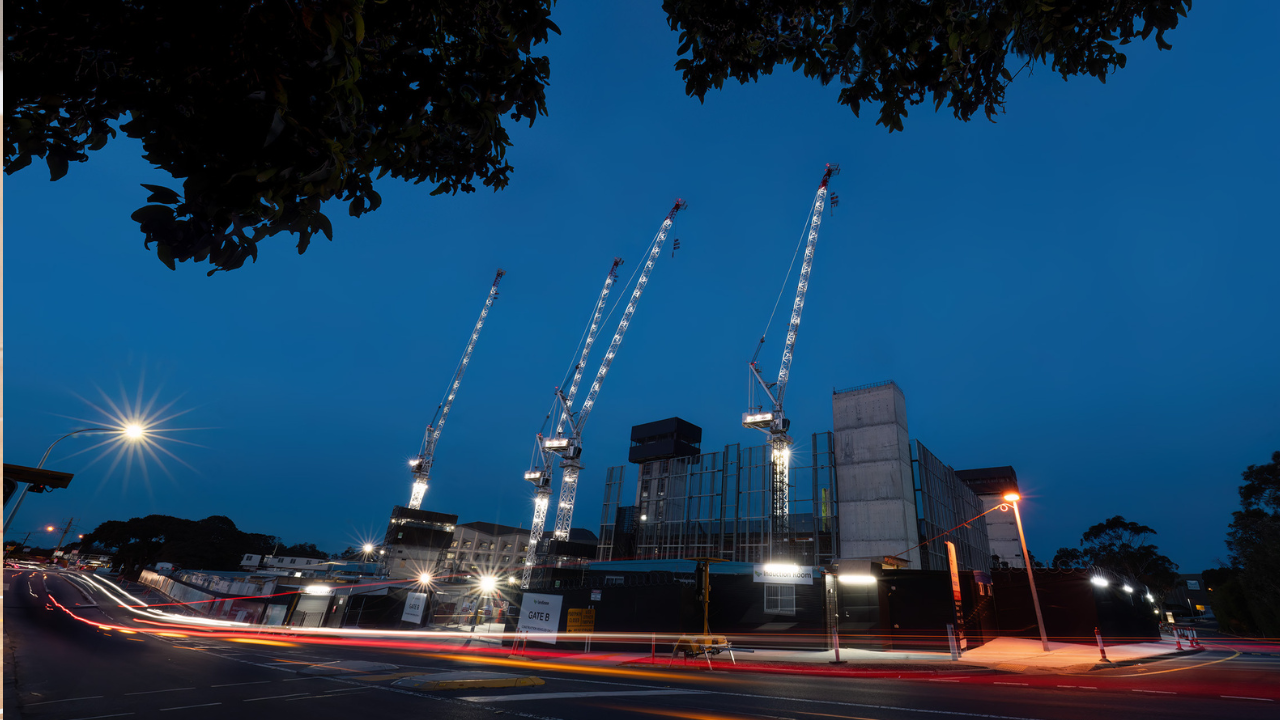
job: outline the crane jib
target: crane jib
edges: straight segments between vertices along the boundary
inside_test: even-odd
[[[498,269],[483,306],[445,395],[437,409],[438,421],[433,417],[432,423],[428,425],[419,455],[411,463],[412,473],[414,478],[409,505],[409,509],[419,509],[424,498],[434,459],[434,452],[465,373],[488,314],[498,295],[498,285],[505,273],[503,269]]]

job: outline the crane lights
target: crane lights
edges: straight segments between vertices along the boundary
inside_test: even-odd
[[[498,269],[484,303],[479,317],[475,325],[447,390],[445,398],[437,408],[436,415],[427,426],[422,446],[417,458],[410,461],[414,481],[408,508],[419,509],[427,491],[436,447],[451,408],[472,355],[486,318],[498,295],[497,289],[500,281],[505,274],[504,270]]]
[[[763,390],[769,401],[772,411],[765,411],[763,407],[757,406],[742,415],[743,427],[758,429],[768,434],[771,448],[771,517],[772,547],[780,549],[788,533],[789,497],[789,467],[791,438],[787,434],[789,422],[784,413],[784,398],[794,354],[794,349],[807,291],[830,178],[841,171],[837,164],[828,164],[812,204],[807,226],[807,239],[777,379],[774,383],[767,383],[761,375],[754,356],[749,364],[750,375]],[[765,340],[763,334],[756,351],[757,357]]]
[[[581,355],[567,396],[557,391],[557,397],[561,410],[554,437],[539,437],[538,453],[534,456],[541,458],[542,472],[549,480],[551,469],[551,455],[559,455],[563,472],[553,536],[559,540],[568,539],[581,465],[580,460],[582,430],[596,402],[606,376],[623,340],[665,241],[674,224],[675,215],[688,205],[681,199],[677,199],[650,244],[645,261],[625,309],[616,327],[614,335],[579,411],[575,414],[572,408],[589,353],[601,327],[601,321],[606,299],[616,275],[616,270],[622,261],[615,258],[589,324]],[[530,540],[530,551],[520,587],[528,589],[537,550],[544,528],[549,489],[539,485]]]

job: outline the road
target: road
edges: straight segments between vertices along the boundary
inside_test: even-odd
[[[994,674],[893,678],[841,678],[574,665],[445,652],[308,644],[290,639],[216,639],[185,633],[159,633],[72,573],[6,570],[4,600],[6,651],[13,650],[13,684],[6,686],[5,715],[38,720],[162,717],[171,720],[235,717],[239,720],[305,715],[316,718],[427,713],[464,720],[504,714],[548,720],[599,720],[603,713],[612,718],[684,718],[688,720],[936,720],[978,718],[1049,720],[1088,718],[1275,718],[1280,711],[1280,657],[1245,655],[1226,649],[1079,676]],[[546,684],[531,687],[424,692],[391,685],[403,677],[460,670],[480,670],[540,677]],[[341,659],[388,663],[393,669],[333,677],[303,676],[298,670]]]

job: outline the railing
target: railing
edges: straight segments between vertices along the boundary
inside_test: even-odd
[[[861,385],[843,389],[835,389],[833,386],[833,395],[846,393],[886,386],[895,383],[892,379],[883,381]]]

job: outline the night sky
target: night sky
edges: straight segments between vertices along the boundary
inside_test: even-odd
[[[146,201],[140,183],[177,184],[141,160],[139,145],[121,136],[55,184],[40,163],[5,179],[6,462],[34,465],[53,438],[100,416],[84,402],[137,391],[187,413],[167,423],[186,444],[166,444],[189,468],[164,455],[128,472],[81,450],[92,440],[64,440],[47,467],[78,473],[69,490],[29,496],[10,535],[75,518],[82,533],[104,521],[158,513],[196,519],[223,513],[242,528],[336,551],[382,532],[391,507],[409,501],[408,463],[448,382],[496,269],[508,271],[442,439],[425,508],[528,528],[534,488],[522,479],[537,432],[614,255],[627,279],[676,196],[690,202],[676,224],[681,251],[663,254],[585,432],[584,471],[574,525],[598,530],[605,468],[625,463],[630,425],[677,415],[704,427],[703,450],[764,441],[738,424],[746,402],[746,365],[771,310],[826,162],[845,168],[831,185],[841,204],[824,222],[787,399],[794,435],[831,430],[831,390],[893,378],[906,394],[910,433],[955,469],[1013,464],[1022,483],[1031,551],[1047,560],[1089,526],[1117,514],[1156,528],[1158,546],[1189,573],[1226,561],[1225,534],[1243,469],[1280,448],[1280,304],[1277,300],[1278,97],[1272,31],[1280,22],[1280,3],[1251,3],[1198,3],[1160,54],[1153,40],[1130,45],[1128,67],[1107,81],[1023,72],[1008,92],[1007,115],[964,123],[922,104],[893,135],[835,102],[838,91],[786,71],[691,100],[673,68],[677,39],[656,3],[561,3],[552,17],[564,32],[543,49],[553,59],[548,117],[512,128],[513,183],[500,193],[429,197],[430,186],[380,180],[383,208],[356,221],[331,203],[335,242],[315,241],[301,258],[286,235],[262,244],[258,264],[206,279],[207,264],[168,270],[147,251],[130,213]],[[776,320],[761,365],[776,374],[785,319]],[[634,495],[634,467],[623,500]]]

